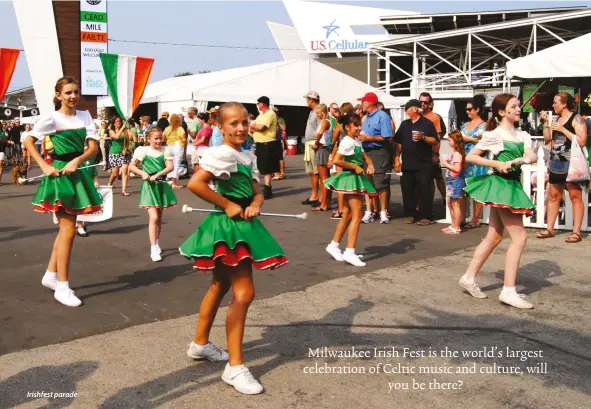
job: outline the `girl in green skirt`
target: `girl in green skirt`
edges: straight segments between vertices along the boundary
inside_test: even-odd
[[[102,209],[102,197],[95,187],[91,175],[87,172],[78,170],[81,164],[94,158],[98,151],[98,138],[96,129],[89,112],[75,110],[80,98],[80,91],[78,83],[70,77],[63,77],[56,82],[54,100],[56,111],[38,121],[25,140],[26,148],[46,176],[42,180],[32,200],[34,210],[45,213],[54,212],[59,224],[59,232],[54,243],[47,270],[42,280],[44,286],[54,290],[54,299],[65,305],[75,307],[82,304],[70,288],[68,283],[70,257],[74,238],[76,234],[76,215],[96,213]],[[45,161],[34,146],[35,140],[44,139],[47,135],[50,138],[53,148],[50,154],[52,159],[51,165]],[[89,149],[84,150],[85,140]]]
[[[377,192],[367,178],[363,174],[363,165],[367,165],[367,174],[371,175],[375,172],[372,161],[363,151],[361,143],[358,139],[361,128],[361,117],[356,114],[345,114],[340,117],[339,121],[344,128],[346,135],[340,143],[333,164],[342,168],[342,172],[325,180],[324,184],[329,189],[344,194],[344,205],[342,217],[337,226],[332,242],[327,246],[326,250],[336,261],[344,261],[355,266],[366,266],[355,252],[355,248],[362,217],[362,195],[376,196]],[[346,251],[340,252],[339,245],[347,229],[349,229]]]
[[[143,178],[140,190],[139,207],[147,209],[149,217],[149,236],[151,247],[151,259],[156,262],[163,260],[161,256],[162,251],[159,245],[159,239],[161,231],[163,210],[177,204],[177,199],[170,185],[162,178],[173,170],[172,156],[162,147],[163,137],[159,128],[150,128],[146,135],[146,146],[141,146],[136,149],[128,170]],[[141,162],[142,169],[137,168]]]
[[[521,112],[518,99],[510,94],[500,94],[495,97],[492,104],[492,116],[480,141],[470,152],[465,161],[477,165],[492,168],[489,174],[468,178],[464,189],[473,199],[491,207],[488,232],[485,238],[476,249],[472,260],[465,274],[461,277],[459,284],[475,298],[488,298],[474,281],[492,251],[501,243],[505,229],[511,240],[505,259],[504,285],[499,297],[500,301],[517,308],[533,308],[533,305],[516,292],[516,279],[522,253],[527,241],[527,233],[523,224],[523,215],[529,215],[535,207],[525,192],[520,181],[522,164],[528,164],[537,161],[537,156],[531,147],[531,139],[529,134],[516,128],[514,124],[519,121]],[[481,157],[487,153],[488,158]]]
[[[219,128],[223,136],[223,145],[209,148],[199,162],[199,169],[188,184],[189,190],[202,199],[212,204],[224,212],[212,213],[205,218],[197,230],[179,248],[181,254],[194,260],[194,268],[202,270],[212,270],[212,282],[201,304],[195,337],[186,354],[193,359],[207,359],[213,361],[228,361],[221,379],[243,394],[260,394],[264,389],[254,378],[243,364],[242,345],[247,310],[254,297],[253,266],[260,269],[272,269],[280,267],[288,262],[282,249],[260,221],[258,217],[263,203],[256,158],[252,152],[240,150],[248,134],[249,124],[246,108],[240,103],[232,102],[223,105],[218,112]],[[229,355],[209,341],[210,330],[222,299],[231,288],[234,297],[227,311],[226,330]],[[216,182],[217,192],[208,187],[211,180]]]

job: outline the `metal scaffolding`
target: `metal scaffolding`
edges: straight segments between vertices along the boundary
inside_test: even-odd
[[[510,81],[505,75],[505,65],[507,61],[527,55],[591,32],[591,10],[577,10],[516,20],[421,35],[414,35],[370,44],[367,53],[367,59],[376,54],[381,62],[379,70],[379,88],[389,93],[409,92],[407,96],[416,97],[423,91],[430,92],[435,98],[458,97],[472,97],[475,88],[502,87],[510,87]],[[398,61],[411,59],[412,70],[404,69]]]

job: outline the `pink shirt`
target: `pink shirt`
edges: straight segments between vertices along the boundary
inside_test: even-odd
[[[448,162],[452,164],[462,163],[462,157],[460,153],[456,151],[455,151],[449,155],[447,159]],[[461,172],[455,172],[450,169],[448,169],[449,175],[453,177],[459,177]]]
[[[212,134],[213,130],[212,130],[211,126],[205,126],[197,133],[196,137],[196,141],[204,137],[204,139],[202,143],[195,145],[197,148],[202,147],[208,147]]]

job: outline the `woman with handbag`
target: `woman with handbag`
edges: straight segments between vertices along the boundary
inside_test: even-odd
[[[581,154],[580,150],[587,144],[587,127],[583,118],[575,112],[575,98],[566,92],[559,92],[553,99],[553,108],[558,117],[554,117],[549,125],[549,118],[547,112],[542,112],[541,119],[544,124],[544,141],[551,144],[549,167],[549,198],[547,206],[547,228],[536,236],[541,239],[554,237],[554,227],[559,211],[560,203],[566,186],[572,204],[573,212],[573,231],[566,240],[567,243],[576,243],[581,241],[581,228],[584,216],[584,204],[582,198],[582,186],[576,181],[567,180],[571,163],[571,155],[577,155]]]

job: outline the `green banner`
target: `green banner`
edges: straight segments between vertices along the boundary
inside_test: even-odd
[[[80,13],[80,21],[83,22],[107,23],[107,13],[81,10]]]
[[[528,101],[531,97],[534,92],[539,86],[538,84],[525,84],[523,88],[523,95],[522,97],[523,101]],[[534,108],[533,108],[529,102],[522,107],[522,112],[526,112],[530,113],[535,112]]]
[[[559,86],[558,88],[558,92],[565,92],[569,94],[574,97],[575,97],[575,88],[566,86]]]

